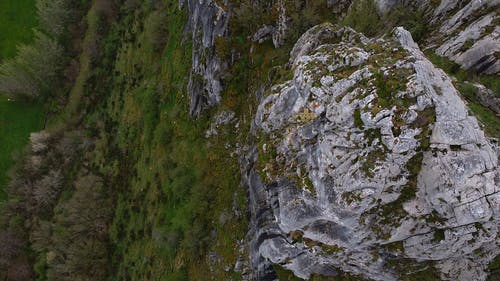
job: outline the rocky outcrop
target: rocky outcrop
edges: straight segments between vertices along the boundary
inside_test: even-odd
[[[408,7],[418,7],[423,9],[428,7],[434,3],[435,3],[435,1],[423,0],[374,0],[375,3],[377,7],[378,12],[380,15],[384,15],[388,13],[395,7],[399,5],[405,6]]]
[[[500,0],[474,0],[470,1],[448,0],[442,0],[439,5],[433,12],[431,23],[440,26],[430,38],[430,47],[434,48],[437,54],[447,57],[460,65],[466,69],[472,69],[480,73],[489,74],[500,73],[500,62],[499,58],[500,50],[500,29],[499,25],[500,19]]]
[[[417,7],[426,11],[428,22],[421,23],[429,26],[434,30],[427,39],[426,47],[434,50],[439,55],[444,56],[455,62],[465,69],[471,69],[482,74],[495,74],[500,72],[500,62],[499,58],[500,50],[500,0],[473,0],[469,1],[453,0],[442,0],[437,2],[429,0],[375,0],[380,15],[388,14],[395,6],[400,5],[413,9]]]
[[[277,2],[278,10],[278,18],[276,22],[276,29],[274,33],[273,31],[272,39],[273,43],[276,48],[280,47],[283,45],[286,38],[286,34],[288,27],[288,18],[286,10],[286,7],[282,0],[278,0]]]
[[[205,132],[205,137],[208,138],[218,135],[218,129],[222,126],[230,124],[236,122],[235,113],[231,111],[222,111],[214,117],[214,120],[210,127],[210,129]]]
[[[254,34],[251,38],[253,42],[263,43],[265,41],[271,38],[275,32],[277,28],[272,25],[264,25],[258,30]]]
[[[260,103],[254,122],[255,146],[243,160],[243,177],[249,188],[251,223],[251,260],[258,280],[271,280],[275,277],[271,265],[278,264],[294,272],[298,277],[307,278],[312,274],[335,275],[342,271],[360,275],[375,280],[400,280],[400,274],[411,274],[434,266],[445,280],[485,280],[485,267],[500,251],[497,238],[500,214],[500,176],[497,148],[483,133],[475,117],[471,115],[448,76],[427,60],[406,30],[396,28],[391,39],[369,39],[349,28],[324,24],[312,28],[300,38],[291,53],[289,69],[292,79],[274,85]],[[403,265],[403,273],[394,264]]]
[[[275,4],[273,5],[273,9],[276,9],[277,16],[276,21],[272,24],[265,24],[260,28],[251,36],[251,40],[255,42],[262,43],[267,40],[271,39],[275,48],[279,48],[283,45],[286,38],[286,34],[288,29],[288,22],[289,20],[286,9],[286,4],[281,0],[276,0]],[[270,2],[263,2],[267,5],[274,4],[274,1]],[[263,3],[258,3],[255,5],[263,5]]]
[[[179,5],[182,7],[186,6],[188,13],[188,21],[186,27],[186,31],[192,35],[192,63],[188,86],[188,92],[191,96],[190,109],[191,116],[198,116],[204,108],[212,106],[220,102],[221,84],[221,75],[226,68],[224,64],[221,60],[215,53],[214,46],[214,42],[217,37],[226,35],[229,18],[229,13],[215,1],[211,0],[179,0]]]

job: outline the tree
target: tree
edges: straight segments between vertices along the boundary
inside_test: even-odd
[[[36,4],[37,12],[39,20],[40,28],[48,34],[55,38],[61,38],[64,34],[66,30],[68,25],[74,20],[76,12],[75,11],[75,5],[74,1],[68,0],[37,0]]]
[[[16,235],[11,231],[4,230],[0,230],[0,268],[4,268],[9,266],[10,262],[18,256],[22,250],[24,244],[20,237]]]
[[[97,280],[104,280],[107,272],[107,252],[108,226],[112,215],[111,200],[104,195],[104,183],[100,177],[91,174],[77,178],[74,184],[75,188],[73,196],[62,205],[61,212],[56,214],[53,230],[51,253],[54,258],[47,259],[48,267],[47,275],[50,280]]]
[[[33,188],[33,207],[37,213],[42,213],[42,212],[51,210],[60,192],[63,178],[62,174],[60,170],[52,170],[40,180],[35,182]]]
[[[17,259],[13,261],[12,262],[7,272],[7,280],[10,281],[25,281],[34,280],[34,273],[28,260],[26,257],[22,257]]]
[[[22,96],[30,98],[34,98],[40,96],[43,92],[47,92],[56,82],[64,66],[64,54],[63,49],[57,42],[41,32],[35,30],[35,38],[32,45],[23,45],[19,47],[18,54],[15,58],[7,60],[0,66],[0,91],[13,96]]]
[[[10,230],[0,230],[0,279],[10,281],[26,281],[33,280],[34,275],[25,251],[26,241],[16,233]]]

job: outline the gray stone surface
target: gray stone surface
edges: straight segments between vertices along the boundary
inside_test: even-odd
[[[475,117],[471,115],[448,76],[427,60],[407,30],[396,28],[391,39],[368,39],[350,29],[324,23],[307,31],[292,50],[289,66],[294,78],[273,86],[262,100],[256,114],[253,129],[258,142],[242,161],[243,177],[249,189],[251,221],[250,242],[251,261],[258,280],[274,280],[271,264],[279,264],[305,279],[312,274],[335,275],[339,270],[383,281],[398,280],[400,272],[387,265],[388,259],[409,258],[414,259],[407,271],[418,270],[429,261],[441,272],[443,280],[484,280],[486,266],[500,251],[497,238],[500,209],[500,170],[498,166],[498,148],[486,138]]]
[[[190,109],[190,115],[197,116],[206,108],[220,103],[220,94],[222,90],[221,81],[220,77],[226,68],[221,59],[216,56],[214,48],[214,41],[216,37],[222,36],[226,35],[229,18],[229,14],[213,0],[179,0],[180,7],[185,7],[188,11],[188,19],[186,31],[191,33],[192,47],[192,63],[191,72],[188,85],[188,92],[191,96]]]
[[[264,25],[255,33],[254,34],[251,39],[255,42],[262,43],[266,40],[272,38],[272,36],[276,29],[274,26],[270,25]]]
[[[500,28],[497,23],[500,18],[499,10],[500,6],[500,0],[473,0],[467,3],[459,0],[442,0],[439,5],[434,11],[430,23],[437,25],[438,29],[429,40],[431,46],[436,46],[436,53],[449,58],[457,63],[466,69],[473,69],[479,73],[490,74],[500,73],[500,62],[497,57],[500,52]]]
[[[390,11],[391,8],[397,4],[402,2],[400,1],[402,0],[375,0],[379,13],[384,14],[385,14]]]
[[[488,108],[498,115],[499,117],[500,115],[500,93],[496,93],[496,94],[491,90],[480,84],[473,84],[476,89],[476,95],[479,101],[483,106]]]

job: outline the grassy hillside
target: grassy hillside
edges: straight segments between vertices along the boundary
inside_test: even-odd
[[[7,180],[7,172],[14,163],[13,156],[21,154],[22,148],[26,145],[30,132],[38,130],[43,127],[43,113],[42,106],[18,101],[9,101],[5,96],[0,96],[0,199],[4,199],[5,196],[3,190]],[[36,23],[36,12],[34,0],[2,0],[0,3],[0,58],[9,58],[15,55],[17,45],[23,43],[28,43],[32,37],[32,29]]]

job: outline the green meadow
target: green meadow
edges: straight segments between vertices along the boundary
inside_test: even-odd
[[[43,126],[43,109],[41,105],[33,104],[20,101],[13,101],[0,94],[0,199],[5,199],[4,189],[8,181],[7,172],[13,166],[16,156],[21,154],[22,150],[28,141],[30,132],[40,130]],[[16,46],[23,43],[28,43],[32,37],[32,29],[36,24],[35,0],[2,0],[0,3],[0,61],[4,59],[13,57],[16,53]]]
[[[29,43],[32,37],[32,29],[36,24],[36,17],[35,0],[2,0],[0,3],[0,58],[8,58],[14,56],[16,52],[16,46],[21,43]]]

